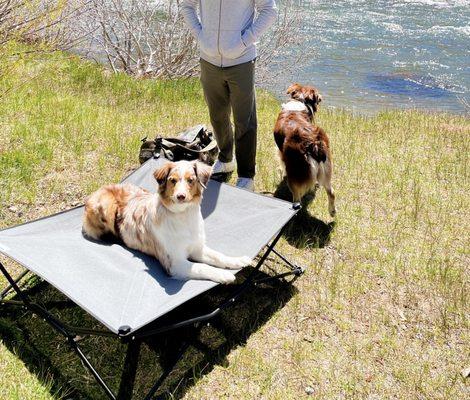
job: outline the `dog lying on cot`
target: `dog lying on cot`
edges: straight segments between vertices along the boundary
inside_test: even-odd
[[[239,269],[251,263],[250,257],[229,257],[208,247],[205,243],[205,229],[200,207],[203,191],[211,175],[211,167],[200,162],[179,161],[167,163],[153,173],[158,185],[158,193],[154,194],[131,184],[119,184],[104,186],[89,196],[86,202],[83,223],[83,230],[86,235],[96,240],[110,234],[122,240],[126,246],[143,252],[157,258],[165,270],[170,276],[180,279],[201,279],[227,284],[235,280],[234,274],[226,269]]]
[[[287,88],[287,93],[292,99],[286,103],[282,104],[282,109],[279,115],[274,128],[274,137],[286,174],[288,187],[292,193],[294,202],[300,202],[305,194],[320,185],[324,187],[328,196],[329,212],[332,217],[336,215],[335,197],[331,182],[333,163],[329,145],[329,139],[325,131],[312,123],[322,97],[313,86],[305,86],[295,83]]]

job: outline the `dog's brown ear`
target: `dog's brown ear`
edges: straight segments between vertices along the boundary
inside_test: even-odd
[[[154,177],[159,185],[164,185],[172,168],[174,167],[174,163],[172,162],[167,162],[160,168],[154,171]]]
[[[299,83],[295,83],[291,85],[288,88],[286,93],[289,95],[293,98],[301,91],[302,86]]]
[[[212,167],[204,163],[197,161],[194,162],[194,167],[195,173],[200,184],[205,188],[210,178],[212,171]]]
[[[321,102],[321,96],[318,91],[318,90],[312,87],[309,87],[306,94],[305,98],[313,103],[318,104]]]

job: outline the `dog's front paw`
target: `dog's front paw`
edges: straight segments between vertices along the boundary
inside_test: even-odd
[[[239,261],[240,261],[242,266],[247,266],[251,264],[252,260],[252,258],[248,256],[241,256],[240,258],[239,256]]]
[[[251,264],[252,259],[250,257],[246,256],[242,256],[240,257],[232,257],[228,258],[226,264],[226,268],[233,269],[239,269]]]
[[[221,269],[215,272],[213,277],[211,277],[211,280],[223,284],[228,284],[233,283],[236,279],[235,275],[232,273],[228,271]]]

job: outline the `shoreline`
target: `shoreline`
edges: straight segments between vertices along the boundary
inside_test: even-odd
[[[438,109],[433,107],[425,108],[418,105],[412,105],[405,103],[402,106],[398,101],[394,104],[384,104],[378,107],[371,107],[369,102],[363,101],[361,104],[361,96],[349,97],[347,102],[344,98],[339,98],[336,96],[330,96],[320,89],[319,90],[322,95],[324,104],[320,107],[336,110],[344,110],[349,112],[354,115],[360,115],[373,116],[383,112],[398,110],[401,111],[419,111],[429,113],[442,113],[452,115],[470,117],[470,106],[456,96],[462,106],[461,110]],[[279,94],[284,92],[279,84],[279,90],[270,85],[258,84],[257,88],[268,92],[281,102],[286,100],[287,96]],[[388,97],[386,93],[381,94],[377,93],[373,95],[381,98]],[[314,82],[305,82],[299,79],[299,83],[310,84],[319,88]],[[346,103],[354,103],[356,106],[351,106]]]
[[[314,82],[309,82],[301,79],[297,80],[294,78],[284,83],[264,82],[256,83],[257,90],[262,90],[267,92],[281,102],[285,101],[287,98],[284,94],[288,85],[294,82],[298,81],[305,84],[311,84],[319,89],[324,99],[324,103],[321,108],[327,108],[331,110],[343,110],[349,112],[353,115],[360,115],[373,116],[383,112],[395,110],[408,111],[406,110],[434,113],[442,113],[452,115],[470,117],[470,108],[466,109],[465,104],[460,101],[462,107],[462,111],[431,108],[425,108],[418,106],[409,105],[405,102],[403,107],[397,100],[396,104],[390,105],[385,105],[378,107],[370,107],[370,102],[363,101],[361,104],[361,96],[347,98],[334,95],[328,95],[328,90],[322,90],[321,84]],[[114,74],[105,59],[100,59],[99,55],[89,57],[87,53],[74,48],[64,52],[78,56],[83,60],[97,64]],[[374,91],[372,95],[376,98],[385,98],[390,96],[390,93]],[[176,79],[199,79],[195,76],[193,77],[182,77]],[[359,104],[356,109],[354,106],[350,106],[349,103]],[[139,78],[133,77],[137,79],[155,79],[153,78]],[[454,96],[450,91],[447,95]],[[370,93],[366,92],[367,96],[373,92]],[[417,99],[422,97],[416,96]],[[127,74],[132,77],[134,75]]]
[[[411,107],[401,107],[398,105],[394,105],[389,107],[373,108],[362,108],[359,110],[346,106],[341,105],[339,101],[333,101],[333,104],[323,105],[319,109],[326,109],[332,111],[337,110],[347,112],[354,116],[364,116],[373,117],[383,112],[400,111],[419,111],[433,114],[440,113],[457,116],[470,117],[470,107],[467,111],[464,107],[461,112],[446,110],[440,110],[432,108]],[[287,100],[287,96],[279,94],[285,92],[285,88],[279,84],[277,88],[270,84],[259,83],[255,86],[257,90],[265,91],[275,98],[281,103]],[[111,73],[114,73],[104,60],[100,60],[94,57],[90,57],[76,49],[72,49],[64,52],[77,56],[83,61],[97,64]],[[155,80],[159,79],[161,80],[166,78],[138,78],[124,72],[119,72],[127,75],[137,80],[142,79]],[[330,97],[320,90],[320,92],[324,97],[324,103],[328,103]],[[199,79],[195,76],[193,77],[183,77],[175,79]],[[289,82],[284,85],[286,87],[293,82]],[[356,99],[351,98],[352,101]]]

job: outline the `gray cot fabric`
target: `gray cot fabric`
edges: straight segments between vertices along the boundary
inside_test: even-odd
[[[172,279],[165,274],[157,260],[140,252],[115,244],[91,241],[83,237],[81,231],[83,206],[65,212],[0,231],[0,252],[15,260],[50,283],[116,334],[120,326],[129,325],[133,331],[142,327],[192,298],[217,285],[213,282],[192,280],[186,282]],[[211,180],[204,194],[202,206],[208,245],[229,255],[246,255],[255,257],[262,248],[289,220],[295,214],[290,203],[256,194]],[[124,180],[155,192],[157,185],[151,173],[165,161],[151,159]]]

